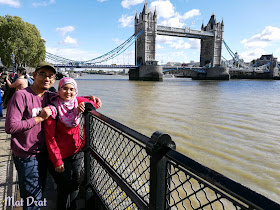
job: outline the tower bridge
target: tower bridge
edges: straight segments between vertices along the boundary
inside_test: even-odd
[[[172,36],[188,38],[195,38],[201,40],[200,61],[200,67],[209,66],[205,73],[197,73],[196,77],[203,79],[229,79],[229,72],[227,67],[221,67],[221,58],[223,39],[224,25],[223,21],[218,23],[214,14],[213,13],[206,27],[202,23],[201,30],[192,30],[189,28],[177,28],[157,25],[157,14],[156,10],[152,13],[149,9],[146,0],[145,2],[143,10],[139,15],[136,12],[135,19],[135,34],[137,34],[141,31],[143,31],[142,35],[136,40],[135,47],[135,58],[136,64],[140,69],[130,71],[130,79],[143,80],[162,80],[162,68],[157,65],[157,61],[155,60],[156,50],[156,35]]]
[[[236,53],[233,53],[223,39],[224,25],[223,19],[221,22],[217,22],[216,17],[213,13],[205,27],[203,23],[200,30],[193,30],[189,28],[179,28],[157,25],[157,13],[156,9],[153,13],[149,10],[146,0],[145,2],[143,10],[139,15],[136,12],[134,24],[135,33],[119,46],[105,54],[87,61],[77,61],[61,57],[47,52],[45,57],[55,62],[54,66],[61,67],[94,68],[129,68],[129,80],[162,80],[164,67],[160,66],[156,60],[156,41],[157,35],[172,36],[179,37],[200,39],[201,44],[200,49],[200,60],[198,68],[189,68],[183,67],[180,71],[192,71],[192,78],[197,79],[217,79],[228,80],[230,77],[230,72],[252,72],[255,74],[266,73],[270,77],[279,77],[279,70],[277,60],[268,60],[264,64],[262,60],[255,64],[259,66],[257,67],[250,66],[246,64],[240,59]],[[102,62],[110,60],[124,52],[133,44],[135,44],[135,65],[103,65]],[[235,65],[234,65],[222,57],[222,49],[223,43],[234,60]]]

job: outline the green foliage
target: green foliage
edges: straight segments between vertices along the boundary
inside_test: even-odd
[[[45,41],[41,37],[40,33],[37,28],[33,25],[29,23],[23,21],[20,17],[7,15],[4,17],[0,16],[0,55],[2,62],[5,66],[12,66],[12,54],[14,54],[15,59],[15,63],[20,66],[26,66],[35,67],[39,62],[44,60],[46,51],[45,48]]]
[[[256,60],[253,60],[249,63],[252,65],[256,63]]]

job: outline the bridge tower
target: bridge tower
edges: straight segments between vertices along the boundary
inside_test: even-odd
[[[157,81],[162,80],[162,67],[157,65],[158,62],[155,60],[156,50],[156,45],[157,23],[157,14],[156,9],[153,14],[149,9],[146,0],[145,2],[143,10],[139,15],[136,12],[135,19],[135,35],[143,31],[135,43],[135,65],[140,67],[136,70],[130,70],[129,76],[131,80],[155,80]]]
[[[150,11],[148,7],[147,2],[145,2],[144,7],[142,13],[140,13],[138,18],[138,16],[136,12],[135,19],[135,34],[136,34],[140,33],[143,29],[143,32],[139,38],[137,40],[135,46],[135,65],[142,65],[149,61],[155,61],[156,47],[156,42],[157,20],[157,14],[155,9],[154,14]]]
[[[201,29],[201,31],[208,31],[213,33],[215,35],[212,37],[207,37],[203,39],[201,39],[201,43],[200,62],[200,66],[206,66],[206,65],[210,67],[220,66],[221,64],[222,49],[223,39],[224,26],[223,19],[221,23],[216,21],[216,17],[214,13],[212,15],[207,25],[208,26],[203,27],[205,26],[202,24]]]

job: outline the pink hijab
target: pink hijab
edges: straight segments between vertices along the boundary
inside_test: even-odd
[[[78,103],[77,99],[76,97],[78,93],[78,91],[77,84],[75,80],[69,77],[65,77],[60,80],[58,87],[58,94],[63,85],[67,84],[71,84],[75,87],[76,92],[75,96],[70,100],[68,101],[64,100],[58,95],[52,99],[52,103],[55,105],[56,109],[55,111],[54,107],[50,106],[53,112],[52,116],[54,119],[54,115],[56,116],[58,111],[59,118],[60,120],[65,126],[70,127],[75,127],[80,123],[80,119],[78,109],[77,111]]]

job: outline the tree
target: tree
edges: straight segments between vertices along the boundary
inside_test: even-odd
[[[251,61],[250,64],[253,65],[257,62],[255,59]]]
[[[45,41],[41,37],[40,33],[36,27],[32,24],[25,22],[18,16],[13,16],[7,15],[4,17],[0,16],[0,56],[2,60],[3,65],[8,67],[12,66],[12,54],[14,54],[15,64],[22,66],[28,66],[33,67],[37,66],[39,62],[44,60],[46,51],[45,48]]]

